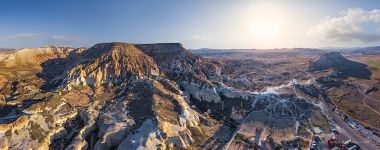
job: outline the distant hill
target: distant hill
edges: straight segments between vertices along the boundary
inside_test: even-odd
[[[201,48],[203,49],[192,50],[190,51],[194,54],[199,55],[206,57],[210,57],[221,58],[225,57],[232,58],[245,58],[264,57],[281,56],[285,57],[289,56],[306,55],[318,55],[323,53],[324,51],[320,49],[304,48],[290,48],[270,49],[217,49]]]
[[[375,46],[371,47],[367,47],[347,48],[323,48],[319,49],[315,48],[287,48],[265,49],[221,49],[203,48],[199,49],[191,50],[192,53],[203,56],[208,57],[232,57],[230,56],[238,57],[242,57],[263,56],[284,55],[284,56],[291,55],[319,55],[325,52],[340,52],[346,55],[363,55],[380,54],[380,46]]]
[[[371,75],[371,73],[368,69],[366,64],[364,64],[352,61],[344,57],[341,53],[337,52],[328,52],[323,54],[317,59],[310,64],[309,69],[312,70],[317,71],[321,71],[329,69],[336,71],[339,77],[354,77],[358,78],[369,79]]]
[[[379,54],[380,52],[380,46],[373,46],[371,47],[364,47],[348,48],[325,48],[327,52],[328,51],[332,52],[334,51],[338,51],[344,54],[350,55],[355,54],[367,55],[374,54]]]
[[[14,51],[16,49],[8,48],[0,48],[0,52],[5,52]]]
[[[356,48],[348,50],[352,52],[350,53],[357,54],[369,55],[372,54],[380,54],[380,46],[375,46],[373,47]]]

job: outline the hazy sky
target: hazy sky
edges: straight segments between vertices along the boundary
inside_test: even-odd
[[[320,0],[316,1],[286,0],[277,1],[233,0],[228,1],[218,0],[137,0],[133,1],[121,0],[1,0],[0,5],[0,47],[37,47],[47,45],[74,46],[75,47],[84,46],[88,47],[96,43],[117,41],[139,43],[172,42],[181,42],[188,48],[271,48],[294,47],[310,47],[314,48],[327,47],[351,47],[380,45],[380,1],[348,0]]]

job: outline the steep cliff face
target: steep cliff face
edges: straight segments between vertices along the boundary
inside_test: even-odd
[[[214,85],[209,81],[212,80],[221,81],[220,70],[216,67],[205,63],[201,57],[193,55],[180,44],[178,43],[159,43],[157,44],[147,44],[137,45],[142,51],[153,58],[157,63],[161,71],[167,76],[171,79],[177,81],[186,92],[193,97],[199,100],[204,100],[210,102],[220,102],[220,97],[216,90]]]
[[[118,149],[156,148],[158,146],[165,149],[171,147],[186,148],[195,143],[199,143],[202,136],[201,130],[199,124],[198,113],[190,108],[184,99],[178,85],[174,82],[166,78],[160,71],[154,60],[133,45],[124,43],[106,43],[104,44],[98,44],[89,49],[84,51],[78,55],[79,60],[77,60],[73,68],[67,72],[67,75],[62,84],[69,92],[63,95],[71,105],[81,105],[89,103],[86,109],[80,112],[80,117],[84,123],[78,134],[70,141],[67,148],[74,149],[92,148],[97,149],[106,149],[118,147]],[[90,96],[90,99],[82,103],[75,102],[75,98],[69,95],[75,94],[75,90],[90,86],[95,91],[95,95]],[[108,100],[98,99],[105,95],[110,95]],[[54,143],[64,142],[68,140],[63,139],[59,139]],[[96,92],[103,87],[107,89],[102,92]],[[58,148],[61,147],[57,144],[53,144]],[[89,138],[96,139],[88,141]]]
[[[251,94],[239,91],[228,87],[221,83],[223,79],[221,71],[222,69],[221,67],[215,64],[209,63],[199,56],[191,54],[190,51],[186,50],[180,43],[159,43],[157,44],[147,44],[137,45],[143,52],[150,56],[155,60],[159,67],[162,72],[172,80],[177,82],[181,87],[184,90],[185,94],[190,96],[198,100],[203,101],[217,103],[221,103],[221,95],[225,96],[229,98],[236,98],[249,99],[249,98]]]
[[[115,84],[123,82],[127,82],[129,80],[135,80],[155,76],[159,74],[159,70],[156,64],[153,59],[143,53],[133,45],[124,43],[105,43],[103,44],[98,44],[87,50],[82,53],[79,57],[77,63],[74,68],[68,71],[67,76],[64,80],[64,84],[67,84],[68,86],[75,85],[89,85],[93,87],[105,84],[111,83]]]
[[[189,107],[178,85],[161,74],[154,60],[133,45],[125,43],[106,43],[94,45],[92,48],[72,51],[67,60],[75,64],[71,64],[60,77],[65,77],[61,87],[57,88],[54,92],[44,98],[44,103],[39,102],[23,109],[18,109],[16,113],[10,113],[0,120],[6,124],[0,124],[0,148],[21,149],[46,149],[50,148],[57,149],[105,149],[116,148],[120,149],[137,148],[179,148],[184,149],[195,143],[200,143],[203,136],[199,122],[198,113]]]
[[[136,82],[130,90],[127,97],[123,98],[123,103],[127,104],[127,108],[130,112],[129,115],[136,123],[130,128],[135,128],[136,132],[123,139],[117,149],[153,149],[158,148],[157,145],[161,145],[160,148],[164,149],[177,147],[176,148],[184,149],[195,143],[200,143],[196,134],[200,133],[198,114],[188,106],[183,97],[178,90],[167,86],[174,83],[169,83],[172,81],[164,80],[144,80],[146,81]],[[142,86],[145,92],[140,92]]]
[[[87,49],[78,49],[53,53],[42,60],[41,64],[44,69],[41,76],[54,81],[62,81],[59,86],[44,92],[38,90],[26,99],[20,99],[18,103],[4,101],[4,107],[13,109],[4,115],[0,114],[0,143],[0,148],[21,149],[121,149],[188,149],[194,147],[199,148],[212,134],[206,135],[200,118],[203,118],[203,122],[208,122],[208,114],[212,114],[205,105],[197,105],[204,103],[211,104],[218,103],[211,111],[228,113],[243,101],[250,99],[254,95],[235,90],[217,82],[220,77],[220,68],[204,62],[203,58],[191,54],[179,44],[152,44],[136,45],[125,43],[102,43]],[[4,81],[9,87],[9,94],[17,96],[20,90],[16,85],[24,82],[16,82],[4,80],[0,80],[0,87]],[[199,103],[194,102],[191,108],[189,97],[196,99]],[[223,96],[230,98],[229,103],[223,103]],[[207,112],[206,116],[198,113],[202,113]],[[10,61],[16,64],[14,60]]]
[[[149,44],[135,45],[139,48],[145,53],[153,58],[156,62],[162,71],[170,78],[175,79],[179,79],[184,78],[189,75],[195,75],[206,80],[207,76],[202,72],[202,65],[199,64],[203,61],[200,57],[192,55],[189,51],[182,47],[181,43],[159,43],[157,44]]]

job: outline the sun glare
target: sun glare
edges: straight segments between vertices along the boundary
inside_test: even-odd
[[[259,39],[262,38],[268,40],[275,39],[279,36],[280,32],[280,28],[282,28],[276,22],[270,21],[254,21],[256,22],[252,23],[249,33],[251,37],[256,39],[259,38]]]
[[[245,38],[257,47],[274,47],[282,43],[283,39],[286,35],[291,34],[289,28],[292,21],[291,13],[287,7],[279,6],[271,3],[265,2],[255,3],[247,7],[246,11],[244,11],[244,17],[245,23],[244,28],[241,28],[241,31],[245,33]]]

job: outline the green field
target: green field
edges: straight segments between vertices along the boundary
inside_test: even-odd
[[[372,67],[380,69],[380,62],[379,62],[372,60],[368,60],[367,63],[369,66],[370,67]]]
[[[371,70],[372,74],[372,79],[379,80],[380,78],[380,63],[379,61],[369,60],[368,59],[367,64],[369,69]]]

